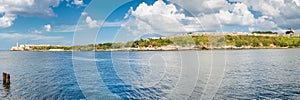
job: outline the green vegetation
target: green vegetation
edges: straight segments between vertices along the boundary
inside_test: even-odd
[[[75,50],[86,51],[94,51],[92,50],[100,51],[114,49],[122,49],[131,47],[135,48],[140,47],[146,47],[153,46],[151,47],[155,48],[163,46],[166,46],[174,43],[169,39],[165,39],[159,38],[161,39],[145,39],[147,40],[142,39],[134,41],[130,41],[125,43],[108,43],[96,44],[92,44],[80,46],[73,46],[74,51]]]
[[[234,36],[230,35],[222,36],[212,36],[203,35],[199,36],[191,36],[193,37],[185,36],[171,38],[174,44],[181,46],[189,46],[208,47],[212,47],[231,46],[241,47],[244,46],[250,46],[256,48],[267,47],[300,47],[300,37],[298,36],[294,36],[290,37],[286,36],[260,36],[244,35],[240,35]]]
[[[174,44],[184,47],[191,46],[195,44],[195,42],[192,37],[186,36],[178,36],[180,37],[176,37],[170,38],[173,43]]]
[[[134,48],[142,48],[149,47],[156,48],[164,46],[173,45],[173,44],[178,46],[187,47],[196,47],[194,46],[201,48],[218,47],[225,46],[234,46],[238,47],[249,46],[256,48],[261,48],[282,47],[300,47],[300,36],[265,36],[243,35],[230,35],[220,36],[222,35],[216,36],[201,35],[199,36],[191,36],[187,35],[185,36],[179,36],[167,38],[151,39],[143,39],[132,41],[131,41],[124,43],[111,43],[93,44],[78,46],[60,46],[38,47],[34,47],[33,50],[40,50],[59,49],[70,50],[91,51],[95,50],[98,51],[115,49]]]
[[[72,47],[70,46],[44,46],[42,47],[33,47],[32,50],[44,50],[57,49],[70,50],[72,50]]]
[[[267,31],[253,31],[252,34],[279,34],[277,32]]]
[[[226,38],[226,44],[229,45],[233,45],[239,47],[244,46],[261,47],[267,47],[271,46],[271,44],[277,47],[299,47],[300,45],[300,37],[294,37],[278,36],[274,37],[264,36],[232,36],[228,35],[224,37]]]
[[[108,43],[97,44],[93,44],[78,46],[73,46],[74,50],[86,51],[90,51],[97,50],[95,51],[106,50],[115,49],[119,49],[127,47],[130,47],[132,42],[122,43],[112,43],[108,42]]]
[[[226,39],[225,40],[224,36],[210,36],[202,35],[200,36],[193,36],[193,40],[195,41],[195,45],[199,46],[200,47],[211,47],[209,46],[214,47],[218,47],[226,45],[225,43]]]
[[[174,43],[169,39],[164,39],[160,38],[158,39],[150,39],[142,40],[144,39],[137,40],[132,43],[131,47],[146,47],[151,46],[157,48],[157,47],[166,46]]]

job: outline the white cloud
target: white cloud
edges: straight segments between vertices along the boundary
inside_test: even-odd
[[[270,20],[264,20],[268,22],[263,22],[266,23],[271,23],[276,24],[278,31],[285,30],[291,27],[297,30],[300,29],[300,23],[298,23],[300,19],[300,11],[299,13],[300,5],[299,7],[300,0],[250,0],[252,1],[246,0],[231,0],[229,1],[234,1],[241,2],[245,4],[250,8],[255,11],[259,12],[264,16],[271,18]],[[256,25],[251,25],[254,26],[262,26],[258,24],[254,24]],[[270,26],[272,27],[267,27],[269,28],[273,28],[274,25]],[[260,20],[261,21],[258,17],[256,20]]]
[[[44,24],[44,29],[48,32],[52,31],[51,30],[51,25],[49,24],[45,25]]]
[[[82,11],[81,16],[85,16],[89,14],[87,12],[83,12]]]
[[[200,16],[197,18],[200,22],[200,24],[203,28],[203,31],[209,31],[213,32],[216,31],[220,31],[222,30],[221,25],[222,27],[221,23],[217,17],[216,14],[208,14],[206,15]],[[199,24],[196,23],[196,25],[200,25]]]
[[[282,31],[277,25],[277,24],[272,21],[271,22],[272,18],[267,16],[262,16],[255,20],[255,23],[253,24],[249,27],[249,31],[259,31],[257,30],[262,31],[278,31],[282,32]]]
[[[13,33],[14,34],[8,33],[0,33],[0,39],[3,40],[1,39],[7,40],[5,39],[10,40],[40,40],[47,41],[54,40],[58,40],[64,38],[61,36],[45,36],[38,34],[27,34]]]
[[[59,5],[60,1],[61,0],[0,0],[0,13],[4,14],[0,19],[0,27],[4,28],[12,26],[14,21],[17,17],[17,15],[26,16],[33,16],[46,17],[50,17],[55,16],[55,14],[52,9],[51,7],[56,7]]]
[[[5,15],[1,17],[0,20],[0,28],[4,28],[9,27],[14,23],[12,22],[16,19],[16,15],[12,14],[6,14],[8,13],[4,14]]]
[[[32,32],[32,33],[39,34],[41,34],[43,32],[39,30],[35,30],[33,31]]]
[[[187,17],[184,13],[181,12],[181,9],[177,9],[175,5],[171,4],[167,4],[160,0],[158,0],[152,5],[148,5],[145,3],[141,3],[136,9],[136,10],[131,9],[125,16],[124,18],[130,18],[128,23],[124,25],[123,24],[123,28],[130,32],[131,32],[136,36],[140,34],[149,33],[156,33],[160,34],[162,33],[169,34],[181,32],[196,31],[202,30],[199,24],[197,24],[197,22],[196,18],[191,17]],[[134,17],[129,17],[129,16],[133,16]]]
[[[293,4],[294,3],[298,6],[300,6],[300,0],[293,0]]]
[[[211,14],[219,12],[219,10],[226,10],[230,8],[230,4],[228,4],[226,0],[191,0],[187,1],[183,0],[169,0],[172,2],[177,4],[183,8],[188,10],[188,11],[194,15],[209,14]]]
[[[99,26],[96,20],[94,20],[89,16],[87,16],[86,19],[86,23],[88,24],[89,28],[95,28],[99,27]]]
[[[211,16],[215,15],[220,21],[223,26],[237,26],[241,25],[244,26],[249,27],[250,31],[254,29],[260,29],[265,28],[266,31],[268,29],[281,32],[280,31],[284,30],[290,27],[294,28],[296,30],[300,30],[300,22],[299,24],[300,16],[300,11],[299,13],[300,5],[300,0],[227,0],[192,0],[188,1],[182,0],[168,0],[182,7],[187,9],[191,13],[199,18],[203,25],[210,26],[216,26],[215,23],[202,23],[207,21],[213,18],[206,16]],[[234,10],[238,8],[240,10]],[[237,13],[241,11],[243,13]],[[254,13],[256,15],[254,18]]]
[[[29,16],[55,16],[51,7],[57,7],[60,2],[60,0],[12,0],[1,0],[0,3],[0,12],[3,13],[9,13],[18,15]]]
[[[233,9],[231,11],[227,10],[228,11],[223,10],[219,10],[221,11],[216,15],[220,20],[222,24],[231,25],[243,25],[241,26],[249,25],[253,24],[255,20],[254,15],[248,10],[247,5],[246,5],[242,3],[238,3],[233,5]]]
[[[130,18],[129,17],[133,11],[133,7],[130,7],[129,11],[125,14],[124,19]]]
[[[178,8],[173,4],[167,4],[160,0],[151,5],[147,5],[146,3],[142,3],[134,10],[131,8],[124,18],[129,18],[129,15],[133,16],[129,23],[128,23],[123,27],[131,32],[136,35],[147,33],[181,33],[197,31],[222,31],[222,26],[250,26],[255,23],[255,19],[253,14],[251,13],[246,5],[242,3],[230,4],[224,0],[219,0],[213,1],[215,0],[201,1],[191,1],[195,7],[196,2],[200,3],[200,2],[205,4],[201,4],[203,8],[197,6],[198,11],[192,12],[195,16],[188,16],[181,10],[183,9]],[[183,1],[177,1],[184,5]],[[193,5],[189,3],[185,5]],[[188,6],[192,8],[194,7]]]
[[[74,0],[73,3],[74,4],[78,6],[83,6],[84,4],[83,0]]]
[[[270,16],[279,16],[281,12],[280,9],[281,8],[285,6],[285,4],[284,0],[250,0],[252,1],[246,0],[229,0],[232,1],[236,1],[241,2],[247,5],[248,7],[252,7],[253,10],[261,12],[263,15]]]
[[[178,0],[169,0],[174,3],[175,3],[184,8],[195,16],[201,23],[205,30],[206,31],[221,31],[221,26],[235,26],[239,25],[244,26],[249,26],[252,24],[254,24],[255,20],[254,15],[249,11],[248,6],[243,3],[230,4],[230,3],[225,0],[193,0],[186,2],[188,1]]]

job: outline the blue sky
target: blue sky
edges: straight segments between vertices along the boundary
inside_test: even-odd
[[[68,45],[72,45],[73,41],[84,41],[80,43],[124,42],[135,39],[144,34],[155,33],[165,36],[190,32],[206,31],[207,32],[225,32],[240,31],[244,32],[259,31],[264,31],[269,30],[284,33],[288,28],[292,28],[298,33],[300,29],[300,12],[297,10],[300,9],[300,0],[255,0],[251,2],[247,0],[193,0],[189,1],[183,0],[131,0],[51,0],[4,0],[0,2],[0,50],[9,50],[16,42],[37,44]]]

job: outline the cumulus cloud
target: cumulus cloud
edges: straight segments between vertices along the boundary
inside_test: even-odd
[[[122,27],[128,30],[135,35],[146,33],[168,33],[172,34],[199,31],[222,31],[222,26],[249,26],[253,25],[256,21],[253,15],[245,4],[241,3],[230,4],[225,0],[207,0],[203,1],[199,0],[200,1],[193,0],[189,2],[184,2],[181,0],[174,2],[180,3],[186,7],[187,11],[192,11],[192,16],[188,14],[180,8],[171,3],[172,4],[167,4],[161,0],[157,0],[153,5],[148,5],[145,3],[141,3],[134,11],[132,7],[125,16],[124,18],[130,18],[129,16],[132,16],[127,24]],[[203,5],[200,8],[197,4]]]
[[[249,31],[256,29],[262,29],[263,26],[265,30],[270,29],[275,29],[279,31],[285,30],[290,27],[294,28],[295,30],[299,30],[300,23],[298,23],[300,19],[300,12],[298,11],[300,8],[300,0],[192,0],[188,1],[180,0],[169,0],[170,2],[175,3],[180,6],[188,10],[192,14],[197,16],[201,21],[206,18],[209,20],[212,18],[207,16],[216,16],[222,25],[223,26],[238,26],[240,25],[249,27]],[[213,26],[217,26],[213,23],[205,23],[202,25]],[[207,24],[211,24],[212,25],[207,25]]]
[[[220,10],[220,12],[216,15],[220,20],[222,24],[231,25],[243,25],[241,26],[249,25],[253,24],[255,20],[254,15],[248,10],[247,5],[246,5],[242,3],[238,3],[233,5],[233,9],[231,10]]]
[[[285,30],[291,27],[295,29],[295,30],[299,30],[300,28],[300,23],[298,23],[300,19],[300,12],[298,11],[300,8],[299,4],[300,2],[299,0],[250,0],[252,1],[246,0],[230,0],[228,1],[237,2],[241,2],[247,5],[251,10],[259,12],[262,14],[260,17],[267,16],[269,20],[263,20],[267,22],[262,22],[265,23],[271,23],[276,24],[278,30]],[[256,18],[257,22],[261,22],[262,21],[261,18]],[[271,26],[267,28],[274,28],[272,24]],[[260,26],[259,24],[255,24],[255,25]]]
[[[88,24],[89,28],[95,28],[99,27],[99,26],[96,20],[94,20],[89,16],[87,16],[86,19],[86,23]]]
[[[48,32],[52,31],[51,30],[51,25],[49,24],[45,25],[44,24],[44,29]]]
[[[285,1],[283,0],[250,0],[252,1],[246,0],[231,0],[229,1],[237,2],[241,2],[247,5],[249,6],[247,7],[252,7],[253,10],[261,12],[263,15],[270,16],[279,16],[281,11],[280,12],[280,8],[284,7],[285,5]]]
[[[183,0],[169,0],[174,3],[175,3],[180,6],[184,8],[185,9],[186,9],[191,13],[195,15],[211,14],[218,13],[220,9],[224,10],[228,10],[230,8],[230,4],[225,0],[191,0],[187,1]]]
[[[0,28],[4,28],[9,27],[14,23],[12,22],[16,19],[16,15],[12,14],[3,14],[5,15],[1,17],[0,20]]]
[[[72,3],[78,6],[83,6],[84,4],[83,0],[74,0]]]
[[[184,8],[196,17],[201,23],[205,30],[206,31],[221,31],[221,26],[250,26],[255,23],[256,19],[255,20],[254,16],[246,4],[242,3],[243,2],[237,3],[229,3],[228,1],[224,0],[192,0],[188,2],[180,0],[169,0],[174,3],[175,3]]]
[[[147,5],[146,3],[142,3],[134,10],[131,8],[125,16],[124,18],[130,18],[128,23],[122,26],[125,30],[126,29],[136,35],[147,33],[174,33],[192,31],[197,31],[201,30],[201,28],[196,19],[192,17],[187,17],[184,13],[183,14],[179,8],[178,10],[174,4],[167,4],[161,0],[157,0],[153,5]],[[128,17],[131,16],[133,17]]]
[[[55,16],[55,14],[52,9],[51,7],[56,7],[59,5],[60,1],[61,0],[0,0],[0,14],[4,14],[2,15],[4,16],[0,17],[0,27],[4,28],[12,26],[14,21],[17,17],[17,15],[26,16],[33,16],[46,17],[50,17]]]
[[[262,16],[255,20],[255,23],[253,24],[249,27],[249,31],[258,31],[256,30],[265,31],[278,31],[282,32],[284,31],[279,28],[278,27],[276,23],[272,21],[272,18],[267,16]]]
[[[60,1],[61,0],[12,0],[1,0],[0,3],[0,12],[3,13],[7,13],[20,15],[27,16],[42,16],[46,17],[51,16],[55,16],[51,7],[57,7],[59,5]]]

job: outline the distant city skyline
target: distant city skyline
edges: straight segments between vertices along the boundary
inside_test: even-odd
[[[184,0],[140,0],[130,1],[110,0],[105,4],[101,4],[99,0],[52,0],[48,1],[40,0],[4,0],[0,2],[0,50],[8,50],[18,42],[22,43],[39,44],[68,45],[72,45],[75,30],[86,30],[88,36],[90,29],[97,29],[102,26],[97,38],[97,42],[124,41],[135,38],[144,33],[158,33],[162,35],[169,35],[181,33],[202,31],[213,32],[241,32],[262,31],[275,31],[279,33],[283,33],[291,27],[296,33],[300,33],[300,12],[297,10],[300,9],[300,0],[235,0],[192,0],[188,1]],[[104,6],[108,9],[117,9],[106,18],[99,18],[98,16],[105,14],[106,9],[99,9]],[[108,6],[116,4],[127,2],[126,4],[122,5],[118,8],[108,8],[114,6]],[[100,5],[98,7],[88,8],[91,3]],[[77,26],[78,21],[82,21],[87,24]]]

